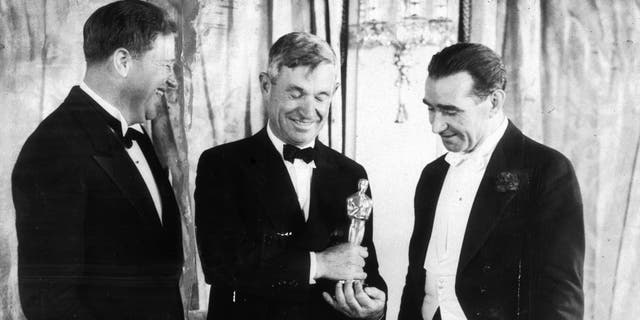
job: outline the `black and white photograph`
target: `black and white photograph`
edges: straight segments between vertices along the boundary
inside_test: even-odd
[[[78,319],[221,320],[628,320],[640,315],[640,105],[640,2],[633,0],[0,0],[0,113],[5,122],[0,133],[0,320]]]

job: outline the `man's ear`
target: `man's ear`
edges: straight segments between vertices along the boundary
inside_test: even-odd
[[[260,89],[264,97],[269,96],[270,92],[272,86],[271,79],[267,73],[265,72],[261,72],[259,76],[260,85]]]
[[[131,70],[133,57],[127,49],[123,48],[119,48],[114,51],[111,57],[113,66],[116,71],[121,77],[126,78]]]
[[[336,93],[339,88],[340,88],[341,84],[340,82],[337,82],[334,89],[333,94],[335,94],[335,91]]]
[[[492,104],[491,111],[494,114],[503,109],[503,107],[505,99],[506,94],[504,90],[498,89],[493,91],[489,97],[491,104]]]

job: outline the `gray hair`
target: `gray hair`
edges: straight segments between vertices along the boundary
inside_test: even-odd
[[[277,80],[280,71],[283,66],[290,68],[294,68],[300,66],[308,66],[312,70],[322,63],[331,63],[337,70],[338,64],[335,52],[327,42],[318,36],[303,32],[291,32],[279,38],[272,46],[269,52],[269,59],[267,73],[273,84]]]

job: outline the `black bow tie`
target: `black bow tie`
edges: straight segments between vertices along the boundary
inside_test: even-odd
[[[132,147],[132,143],[134,140],[140,143],[141,139],[147,139],[146,134],[131,128],[128,128],[124,136],[122,134],[122,129],[121,122],[112,116],[108,115],[106,119],[108,124],[112,128],[114,132],[121,140],[126,148],[128,149]]]
[[[127,149],[131,148],[132,147],[132,143],[135,139],[139,144],[141,140],[146,138],[144,133],[140,132],[139,131],[132,128],[128,128],[126,133],[123,138],[122,136],[123,142],[123,143]]]
[[[147,134],[136,130],[129,127],[123,137],[122,132],[122,125],[120,121],[106,112],[104,109],[100,107],[96,109],[104,116],[106,121],[109,126],[120,139],[125,147],[128,149],[132,147],[133,140],[137,141],[139,145],[148,143],[151,144],[151,140]]]
[[[303,160],[305,163],[309,163],[315,159],[315,149],[310,147],[304,149],[300,149],[292,145],[285,144],[283,150],[283,156],[286,161],[293,163],[296,158]]]

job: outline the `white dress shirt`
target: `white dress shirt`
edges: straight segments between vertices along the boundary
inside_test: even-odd
[[[450,166],[446,175],[437,204],[432,232],[424,265],[426,271],[425,296],[422,307],[422,314],[424,319],[432,319],[439,306],[442,320],[462,320],[466,318],[455,293],[455,282],[462,245],[468,220],[476,194],[490,158],[497,144],[506,130],[508,123],[505,117],[497,129],[492,133],[477,147],[471,153],[449,153],[444,157]]]
[[[310,191],[312,174],[315,167],[315,160],[307,163],[300,159],[294,159],[294,163],[284,160],[283,151],[285,143],[275,136],[270,127],[270,123],[267,123],[267,135],[278,152],[288,172],[296,193],[299,205],[303,212],[305,221],[307,221],[309,216]],[[314,279],[317,269],[317,262],[314,252],[310,252],[310,267],[309,284],[316,284]],[[315,145],[315,139],[312,142],[298,148],[303,149],[309,147],[313,148]]]
[[[162,221],[162,204],[159,190],[149,165],[137,141],[133,140],[131,148],[124,148],[135,165],[141,176],[151,196],[161,223]],[[80,88],[92,98],[101,107],[109,114],[120,121],[122,130],[123,137],[129,127],[140,132],[144,133],[140,124],[134,124],[129,126],[119,110],[101,97],[94,91],[83,81],[80,85]]]

